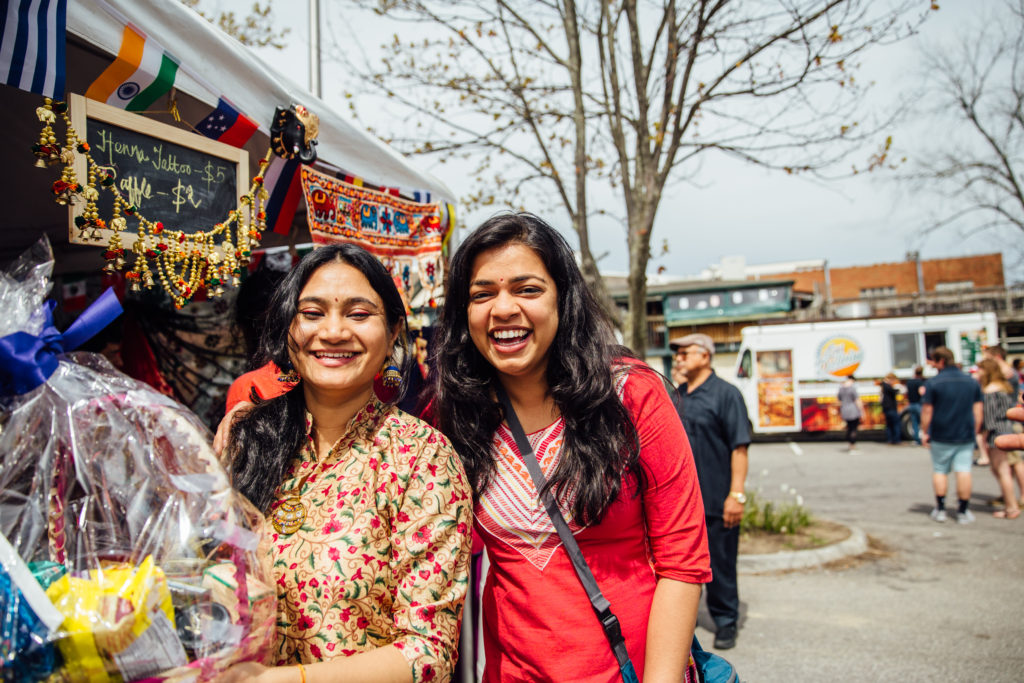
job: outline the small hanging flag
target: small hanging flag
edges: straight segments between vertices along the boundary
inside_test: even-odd
[[[0,12],[0,76],[5,84],[56,99],[64,99],[65,79],[66,8],[66,0],[5,0],[6,9]]]
[[[302,190],[299,172],[302,165],[297,159],[286,160],[275,155],[266,173],[264,182],[269,194],[265,209],[267,227],[279,234],[287,234],[290,230],[299,201],[302,196]]]
[[[442,223],[444,227],[444,231],[442,241],[443,246],[447,247],[450,239],[456,226],[456,211],[455,207],[452,203],[444,202],[442,205]]]
[[[79,279],[66,281],[62,284],[62,307],[65,312],[72,313],[84,310],[87,302],[86,291],[86,281],[83,277]]]
[[[258,129],[258,124],[237,110],[223,98],[219,98],[217,108],[196,126],[196,130],[206,136],[236,147],[243,147]]]
[[[161,46],[131,25],[125,25],[121,46],[117,57],[86,91],[86,97],[131,111],[144,111],[172,88],[180,62],[164,50]]]

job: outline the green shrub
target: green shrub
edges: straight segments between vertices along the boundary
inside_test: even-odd
[[[797,499],[792,502],[776,503],[770,500],[762,501],[759,495],[752,491],[748,491],[743,517],[740,526],[740,533],[746,533],[756,531],[775,533],[793,534],[800,529],[809,526],[812,521],[812,515]]]

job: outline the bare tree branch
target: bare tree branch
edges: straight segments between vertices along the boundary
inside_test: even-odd
[[[700,156],[715,151],[788,173],[826,174],[869,142],[877,144],[889,119],[864,112],[854,59],[872,46],[897,40],[913,32],[927,13],[917,0],[658,0],[652,3],[635,0],[485,0],[474,4],[450,0],[352,0],[356,4],[416,28],[386,46],[383,63],[348,64],[369,86],[387,95],[416,129],[381,133],[406,151],[436,154],[443,159],[474,152],[482,157],[474,187],[465,198],[469,209],[494,201],[532,207],[545,197],[557,202],[576,230],[585,277],[611,311],[615,309],[607,297],[591,250],[589,222],[595,182],[620,192],[630,271],[629,317],[624,328],[627,343],[640,353],[646,344],[646,274],[655,220],[666,186],[693,175]],[[376,127],[402,128],[381,122],[376,109],[361,104],[360,115]],[[886,165],[890,139],[873,153],[867,168]]]
[[[279,30],[273,25],[272,4],[270,0],[263,6],[254,1],[251,11],[239,20],[233,11],[210,13],[201,9],[202,0],[179,0],[185,5],[191,8],[208,21],[215,24],[222,30],[233,37],[244,45],[254,47],[272,47],[281,50],[285,44],[285,38],[290,31],[287,27]]]
[[[935,193],[942,198],[947,213],[933,216],[925,227],[925,233],[957,225],[976,230],[1008,227],[1024,231],[1024,190],[1021,175],[1024,170],[1024,80],[1024,0],[1007,0],[1000,9],[1000,16],[987,18],[972,30],[967,31],[958,47],[937,44],[926,51],[927,102],[934,113],[936,125],[946,127],[950,134],[933,136],[928,146],[916,152],[917,164],[900,174],[915,187]]]

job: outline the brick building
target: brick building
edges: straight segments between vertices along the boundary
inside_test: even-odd
[[[873,317],[986,310],[995,311],[1000,321],[1000,338],[1014,351],[1024,351],[1024,290],[1006,287],[1001,253],[975,256],[922,260],[909,253],[907,261],[835,268],[823,260],[747,266],[736,256],[712,267],[700,277],[673,281],[651,278],[648,285],[648,337],[647,360],[656,367],[670,368],[671,354],[667,340],[693,331],[709,334],[716,343],[715,367],[725,374],[731,374],[743,327],[768,319],[817,320],[844,317]],[[606,276],[606,283],[613,297],[624,309],[628,296],[624,277]]]
[[[820,267],[802,268],[788,272],[781,263],[777,271],[767,267],[758,268],[759,274],[749,279],[757,279],[766,276],[773,280],[793,280],[793,291],[820,295],[835,302],[878,297],[990,288],[1001,288],[1005,286],[1002,257],[999,252],[984,255],[924,260],[915,259],[899,262],[835,268],[823,263]]]

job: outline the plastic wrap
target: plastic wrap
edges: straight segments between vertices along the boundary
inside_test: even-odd
[[[61,354],[46,382],[20,394],[6,386],[0,405],[0,662],[3,680],[32,681],[209,680],[235,662],[263,659],[273,639],[276,604],[269,556],[261,546],[262,515],[234,489],[211,448],[209,432],[185,407],[116,371],[102,356],[84,353]],[[0,277],[0,347],[17,332],[46,336],[48,320],[43,302],[50,272],[38,246]],[[5,379],[13,362],[3,359]]]

